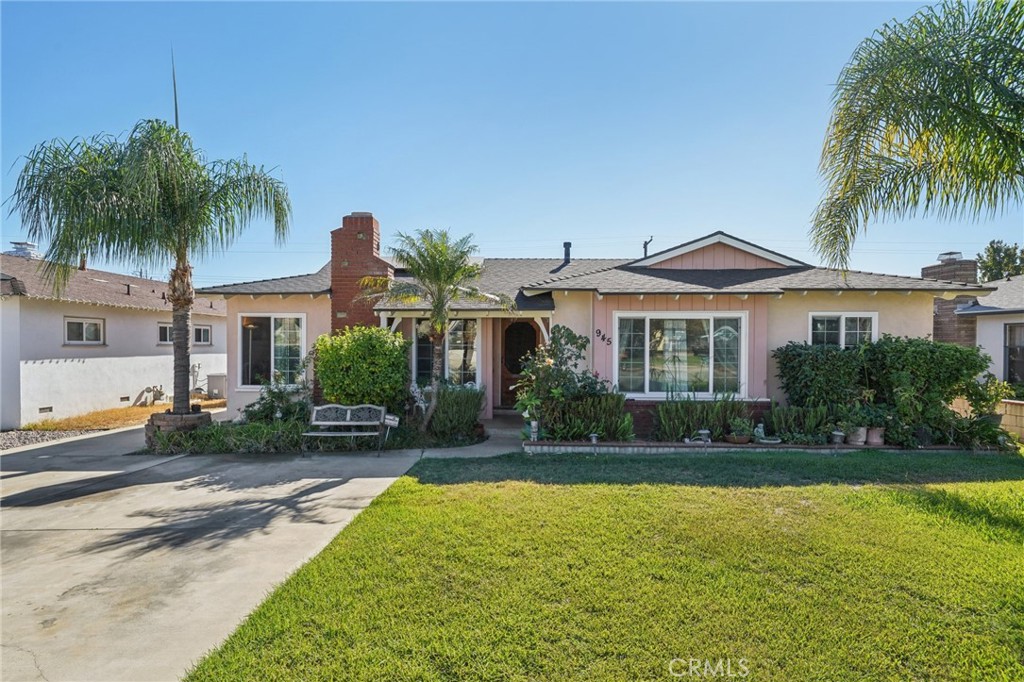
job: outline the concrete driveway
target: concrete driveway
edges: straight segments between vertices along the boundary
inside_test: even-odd
[[[362,509],[414,464],[420,452],[289,457],[155,457],[124,454],[142,449],[142,429],[0,455],[2,478],[2,680],[176,680],[207,651],[220,643],[272,588],[319,551]]]

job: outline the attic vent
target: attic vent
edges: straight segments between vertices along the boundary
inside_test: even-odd
[[[14,248],[10,251],[4,252],[4,255],[16,256],[35,260],[42,259],[42,255],[38,251],[35,243],[24,241],[10,242]]]

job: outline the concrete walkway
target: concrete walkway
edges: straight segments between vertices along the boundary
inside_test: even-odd
[[[322,549],[354,516],[422,457],[479,457],[519,450],[519,441],[502,436],[477,446],[448,450],[386,452],[379,457],[368,454],[269,457],[214,456],[162,457],[129,454],[142,449],[142,429],[40,447],[2,454],[2,652],[0,676],[3,680],[176,680],[204,653],[219,644],[273,587]]]

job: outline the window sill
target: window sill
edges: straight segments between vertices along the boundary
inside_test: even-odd
[[[61,347],[70,348],[88,348],[103,347],[107,347],[108,344],[104,343],[92,343],[70,342],[65,342]]]

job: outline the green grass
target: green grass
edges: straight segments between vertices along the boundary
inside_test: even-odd
[[[188,680],[451,680],[668,679],[671,659],[730,659],[735,674],[742,658],[752,680],[1024,680],[1024,457],[1002,454],[861,452],[848,454],[758,453],[629,457],[512,455],[479,460],[424,460],[372,504],[323,551],[272,594],[225,643],[191,671]]]

